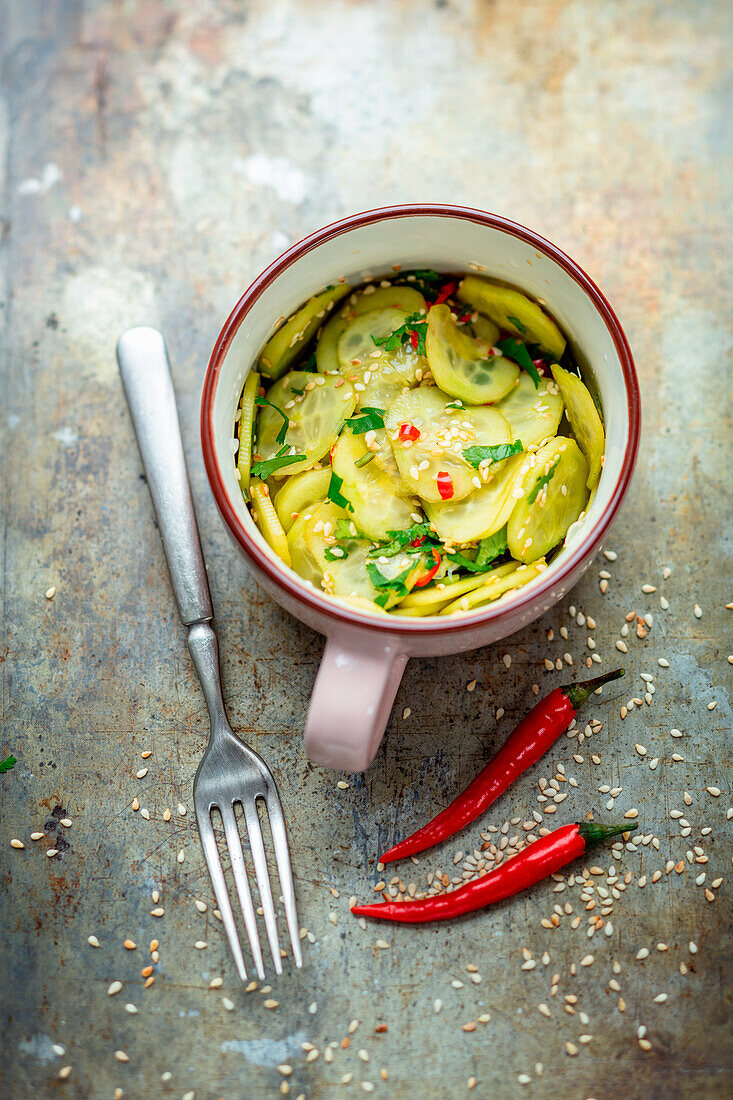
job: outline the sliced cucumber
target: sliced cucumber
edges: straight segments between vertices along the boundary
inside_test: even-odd
[[[478,574],[448,582],[442,582],[413,592],[402,601],[399,608],[407,610],[428,609],[425,613],[434,614],[439,607],[472,590],[483,585],[489,576],[496,573],[498,569],[507,569],[504,565],[484,574]]]
[[[425,511],[441,539],[460,545],[471,543],[492,535],[506,524],[517,502],[514,493],[521,484],[528,468],[528,454],[522,453],[511,457],[490,467],[485,485],[465,498],[454,503],[450,501],[425,504]]]
[[[511,288],[495,284],[477,276],[469,275],[461,281],[457,294],[458,298],[480,312],[485,314],[502,329],[513,333],[528,342],[539,344],[544,351],[558,359],[562,356],[567,342],[554,320],[535,302],[526,295]]]
[[[355,435],[347,428],[341,433],[333,453],[332,462],[333,470],[343,481],[342,491],[353,507],[353,520],[356,528],[375,540],[387,539],[389,531],[402,530],[414,522],[411,517],[414,508],[411,504],[401,479],[396,470],[391,474],[378,466],[376,460],[361,466],[357,465],[369,452],[364,435]]]
[[[368,555],[369,543],[359,539],[339,539],[336,546],[335,533],[338,520],[351,521],[351,514],[329,501],[324,501],[306,509],[293,524],[287,536],[294,569],[307,580],[335,596],[370,600],[373,604],[379,597],[385,597],[384,607],[389,608],[403,598],[399,593],[375,587],[370,577],[370,566],[374,566],[384,578],[393,579],[405,574],[403,584],[409,590],[424,568],[424,555],[399,553],[392,558],[374,559]],[[336,551],[343,553],[343,557],[334,557]]]
[[[274,500],[274,506],[284,530],[288,531],[299,514],[309,506],[326,498],[331,478],[331,468],[327,466],[320,469],[309,470],[285,479]]]
[[[250,487],[250,496],[254,514],[260,530],[268,544],[287,566],[292,565],[287,539],[272,502],[267,485],[256,479],[252,479]]]
[[[463,458],[463,450],[475,445],[493,445],[512,442],[510,428],[502,414],[492,407],[447,408],[450,399],[435,387],[421,387],[401,393],[392,404],[387,413],[385,424],[400,473],[410,492],[416,493],[424,500],[437,503],[445,499],[439,488],[438,474],[446,474],[453,492],[449,499],[459,500],[481,487],[481,481],[477,471]],[[400,438],[400,425],[412,425],[419,430],[420,436],[414,443]]]
[[[494,601],[507,592],[521,587],[540,574],[547,567],[543,559],[530,564],[517,565],[516,561],[499,567],[490,574],[484,584],[445,606],[438,614],[445,615],[467,612],[475,608]]]
[[[260,377],[258,373],[251,370],[245,382],[240,403],[240,414],[238,426],[238,437],[239,447],[237,457],[237,470],[239,474],[240,485],[243,490],[248,488],[250,478],[253,432],[255,409],[255,398],[259,392],[260,382]]]
[[[345,378],[331,375],[327,376],[300,371],[292,371],[271,386],[266,398],[290,419],[283,445],[277,438],[283,427],[283,417],[268,405],[260,408],[256,423],[256,455],[262,459],[273,459],[283,446],[287,446],[292,454],[304,455],[303,460],[289,465],[274,473],[275,477],[291,476],[309,468],[326,455],[334,443],[345,419],[352,415],[356,402],[356,395],[352,386]]]
[[[432,374],[438,386],[446,393],[474,405],[481,405],[498,401],[513,389],[520,372],[519,366],[507,357],[491,355],[491,345],[474,339],[458,327],[447,304],[432,306],[428,318],[426,345],[428,363]]]
[[[553,374],[562,394],[567,414],[576,439],[589,465],[587,484],[588,489],[595,489],[600,476],[605,448],[605,435],[601,418],[590,392],[581,379],[556,364],[552,368]]]
[[[549,441],[533,455],[534,464],[526,473],[521,485],[523,496],[517,503],[508,521],[507,530],[508,547],[513,557],[520,562],[529,563],[543,557],[564,538],[569,528],[578,518],[586,505],[588,494],[587,489],[588,463],[575,440],[559,436]]]
[[[270,339],[261,353],[259,365],[260,372],[270,379],[277,379],[285,373],[315,333],[335,304],[351,292],[351,287],[346,284],[339,284],[323,291],[310,299],[286,321]]]
[[[375,340],[388,337],[405,323],[408,313],[394,308],[383,308],[366,312],[356,317],[343,332],[338,342],[337,352],[341,371],[347,373],[366,365],[368,360],[378,358],[383,354],[380,346],[375,344]]]
[[[546,378],[541,378],[537,390],[530,375],[523,371],[519,376],[516,386],[496,406],[506,418],[512,431],[514,439],[520,439],[525,448],[537,446],[556,435],[562,417],[564,405],[556,384]]]
[[[365,291],[355,293],[346,305],[341,308],[324,327],[319,337],[316,352],[317,367],[320,372],[325,373],[341,369],[338,354],[338,344],[342,335],[355,319],[368,312],[390,309],[397,310],[407,316],[417,312],[427,312],[427,305],[423,296],[412,287],[390,287],[374,288],[369,294]]]

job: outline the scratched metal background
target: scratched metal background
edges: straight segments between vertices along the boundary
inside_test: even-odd
[[[198,1100],[279,1095],[281,1061],[292,1063],[291,1096],[361,1095],[360,1081],[393,1098],[463,1096],[471,1074],[480,1097],[724,1097],[732,1094],[730,762],[730,554],[725,530],[730,517],[728,251],[731,104],[724,96],[731,27],[726,5],[704,2],[321,0],[6,0],[0,6],[0,305],[3,603],[1,756],[13,751],[19,764],[0,780],[3,937],[0,959],[4,1034],[0,1056],[2,1097],[175,1097],[195,1088]],[[304,758],[300,732],[323,641],[263,598],[228,543],[205,486],[197,436],[198,396],[208,352],[227,311],[254,275],[291,241],[339,215],[389,201],[449,200],[495,210],[539,229],[580,261],[615,303],[635,351],[644,394],[644,441],[635,484],[609,545],[620,555],[612,567],[601,558],[565,604],[502,645],[458,657],[410,663],[379,761],[346,791]],[[614,817],[633,805],[662,844],[618,861],[637,877],[701,842],[723,884],[709,905],[689,868],[617,901],[611,937],[585,938],[586,914],[578,931],[539,927],[559,899],[549,887],[451,927],[359,929],[346,910],[349,894],[370,895],[379,845],[421,822],[475,772],[528,706],[533,681],[545,691],[567,677],[543,667],[567,647],[545,635],[565,622],[577,666],[587,635],[566,616],[571,601],[599,620],[595,636],[607,666],[627,610],[655,613],[648,639],[630,643],[631,682],[592,712],[607,724],[591,745],[602,765],[574,764],[565,740],[488,815],[493,824],[535,808],[536,778],[561,761],[580,783],[555,820],[605,813],[599,783],[623,786]],[[314,933],[302,970],[275,982],[276,1012],[237,986],[219,925],[191,903],[211,896],[186,803],[207,727],[202,700],[187,657],[116,372],[114,341],[133,322],[160,325],[169,344],[218,620],[230,717],[274,767],[289,817],[302,923]],[[658,678],[654,704],[621,722],[617,708],[647,669]],[[350,1018],[362,1021],[349,1049],[307,1065],[300,1043],[342,1041]],[[151,936],[162,941],[155,985],[143,991],[140,972]],[[42,857],[53,838],[60,806],[74,820],[59,858]],[[551,1021],[537,1013],[554,971],[562,975]],[[574,991],[591,1022],[584,1027],[557,1002]],[[451,989],[469,962],[478,965],[483,983]],[[679,805],[694,832],[684,841],[667,813]],[[608,982],[616,959],[627,1010],[622,1014]],[[523,945],[553,961],[522,972]],[[582,1031],[595,1037],[574,1059],[563,1048]],[[670,611],[639,589],[645,580],[667,593]],[[655,773],[633,751],[638,741],[662,761]],[[590,949],[597,961],[573,978],[568,969]],[[165,918],[151,918],[153,888],[163,891]],[[460,1026],[483,1011],[493,1018],[469,1035]],[[612,576],[607,597],[599,595],[597,571],[607,565]],[[130,809],[135,794],[151,812],[149,822]],[[449,863],[453,848],[412,871]],[[641,1023],[653,1045],[645,1053],[635,1039]],[[106,996],[113,978],[126,982],[122,995]],[[149,746],[148,776],[133,778]],[[143,946],[132,954],[121,948],[126,935]],[[633,961],[640,946],[653,948],[646,963]],[[225,988],[206,992],[219,973]]]

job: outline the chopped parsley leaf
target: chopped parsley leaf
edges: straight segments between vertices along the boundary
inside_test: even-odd
[[[481,573],[487,571],[487,567],[496,559],[502,556],[507,551],[507,530],[506,525],[492,535],[480,541],[475,559],[471,560],[459,553],[448,555],[445,560],[450,566],[465,570],[470,573]]]
[[[524,448],[520,440],[516,440],[512,443],[489,446],[475,446],[464,449],[462,453],[467,462],[476,468],[483,462],[488,460],[493,463],[501,461],[511,456],[522,452]]]
[[[542,489],[547,486],[554,476],[560,460],[559,456],[552,467],[544,474],[540,475],[532,489],[526,498],[528,503],[533,503]]]
[[[510,337],[497,341],[496,346],[508,358],[514,361],[529,373],[532,378],[536,389],[539,389],[540,375],[530,356],[527,346],[517,338]]]
[[[275,472],[284,467],[305,459],[307,456],[300,454],[287,454],[288,446],[283,446],[273,458],[254,463],[251,469],[251,475],[258,478],[265,480]]]
[[[526,327],[518,318],[513,316],[507,315],[507,319],[522,335],[526,335],[527,331]]]
[[[324,556],[325,560],[331,562],[348,558],[348,551],[343,547],[335,544],[332,546],[326,546],[324,550]]]
[[[10,755],[0,762],[0,773],[6,772],[12,769],[17,761],[13,755]]]
[[[439,541],[430,528],[429,523],[415,524],[401,531],[391,530],[387,532],[392,541],[376,547],[370,551],[370,555],[392,557],[403,551],[407,553],[420,553],[430,544],[440,545]],[[412,547],[411,543],[419,541],[420,545]]]
[[[332,502],[341,507],[353,511],[353,507],[346,497],[340,491],[343,483],[343,479],[339,477],[336,473],[332,471],[327,496]]]
[[[364,434],[368,431],[372,430],[376,430],[384,427],[385,410],[372,407],[363,406],[357,415],[346,419],[346,423],[350,425],[354,435]]]
[[[431,299],[435,298],[438,294],[440,286],[447,277],[431,269],[416,269],[401,273],[398,277],[398,282],[406,282],[420,291],[424,297]]]
[[[391,592],[398,596],[404,596],[408,594],[408,590],[406,586],[405,581],[412,571],[413,566],[408,566],[403,572],[392,578],[386,577],[381,573],[377,565],[373,562],[367,562],[366,568],[370,579],[375,588],[380,589],[386,595]],[[384,607],[384,602],[379,605]]]
[[[255,404],[260,407],[266,406],[272,408],[283,420],[283,424],[276,436],[276,441],[281,444],[285,443],[286,437],[290,422],[288,416],[276,405],[265,398],[259,395],[255,397]]]
[[[378,337],[372,336],[373,343],[378,346],[384,346],[386,351],[395,351],[409,343],[417,353],[424,356],[426,352],[425,342],[427,331],[427,320],[422,313],[417,312],[407,317],[406,321],[389,335],[384,337]]]

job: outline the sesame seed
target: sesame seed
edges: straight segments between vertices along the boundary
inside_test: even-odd
[[[135,942],[129,938],[124,940],[123,945],[127,950],[135,950],[137,946]]]
[[[113,996],[120,992],[123,987],[122,982],[118,981],[113,981],[108,988],[107,992],[109,996]]]
[[[650,952],[647,948],[641,948],[636,954],[635,958],[640,961],[645,959],[649,956]]]
[[[713,786],[707,786],[705,790],[714,797],[719,797],[721,793],[720,788]]]
[[[95,948],[99,948],[100,944],[98,938],[94,935],[90,935],[86,938],[89,945]]]
[[[406,707],[403,711],[402,716],[403,720],[405,720],[409,717],[411,713],[411,709],[410,707]]]
[[[226,1011],[233,1011],[235,1006],[233,1002],[229,998],[225,996],[226,997],[222,997],[222,1004]]]
[[[164,914],[164,907],[157,907],[151,910],[151,915],[155,917],[162,917]]]
[[[72,1072],[72,1065],[66,1065],[59,1070],[58,1074],[58,1078],[62,1080],[68,1079]]]
[[[71,819],[67,818],[64,818],[59,821],[61,825],[66,828],[70,828],[73,823]]]
[[[136,1006],[132,1003],[126,1003],[124,1007],[125,1007],[125,1011],[129,1014],[137,1014],[138,1010]]]
[[[46,590],[45,594],[45,598],[48,600],[52,600],[56,593],[56,589],[55,586],[51,586]]]
[[[177,808],[178,814],[181,816],[185,816],[187,812],[187,807],[183,804],[179,802]]]
[[[658,661],[658,665],[663,668],[670,668],[669,661],[664,658],[659,658]]]
[[[263,1002],[265,1008],[270,1009],[276,1009],[279,1005],[279,1001],[272,999],[268,999]]]
[[[125,1063],[129,1062],[129,1055],[125,1051],[119,1050],[114,1051],[114,1057],[118,1062]]]
[[[136,772],[136,778],[141,779],[145,777],[148,773],[148,768],[146,767],[141,769]]]
[[[16,838],[12,838],[10,842],[10,846],[17,850],[21,850],[25,848],[25,846],[23,842]]]
[[[576,1056],[578,1052],[578,1047],[574,1044],[572,1042],[566,1041],[565,1046],[566,1053],[570,1056]]]

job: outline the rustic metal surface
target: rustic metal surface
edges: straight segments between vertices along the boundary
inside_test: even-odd
[[[730,560],[725,529],[731,491],[725,394],[730,333],[725,308],[726,105],[723,63],[731,29],[724,6],[705,2],[551,3],[308,0],[104,2],[13,0],[0,6],[0,314],[3,555],[2,754],[15,753],[17,767],[0,778],[3,902],[1,1095],[9,1097],[149,1097],[246,1098],[289,1093],[313,1099],[361,1093],[361,1081],[390,1098],[471,1096],[488,1097],[723,1097],[731,1094],[731,917],[729,628]],[[448,659],[411,662],[378,763],[346,789],[304,759],[300,732],[323,641],[262,596],[228,543],[206,489],[198,448],[197,411],[203,368],[220,323],[244,286],[285,244],[339,215],[385,202],[419,199],[473,203],[530,224],[576,256],[616,304],[636,354],[645,400],[644,444],[635,485],[610,543],[619,559],[601,559],[561,607],[503,645]],[[305,945],[304,971],[286,973],[269,994],[238,987],[220,925],[192,899],[212,900],[190,814],[190,785],[206,727],[204,706],[186,653],[113,356],[116,336],[132,323],[160,325],[168,339],[216,609],[231,718],[272,765],[289,815]],[[537,779],[562,763],[578,784],[550,823],[593,813],[605,820],[638,806],[641,829],[660,840],[614,860],[608,850],[585,860],[633,877],[593,939],[577,885],[553,894],[552,885],[453,926],[361,929],[348,913],[349,895],[370,896],[379,846],[419,824],[478,769],[539,691],[568,679],[542,663],[569,650],[583,672],[588,632],[567,615],[571,603],[598,620],[593,636],[608,668],[628,610],[655,615],[646,639],[628,638],[629,682],[588,713],[606,723],[588,746],[566,739],[459,843],[470,852],[484,827],[539,810]],[[429,868],[453,872],[453,847],[397,871],[420,884]],[[654,701],[620,720],[619,704],[642,693],[641,671],[655,675]],[[150,938],[161,941],[153,986],[142,988]],[[563,912],[557,930],[539,924],[568,901],[582,922]],[[624,787],[611,814],[600,785]],[[683,811],[692,833],[683,838],[670,810]],[[601,568],[611,573],[607,595],[598,592]],[[150,916],[156,888],[166,915]],[[688,864],[697,844],[710,862]],[[351,1018],[361,1023],[343,1050]],[[538,963],[524,971],[524,947]],[[302,1042],[321,1052],[309,1063]]]

